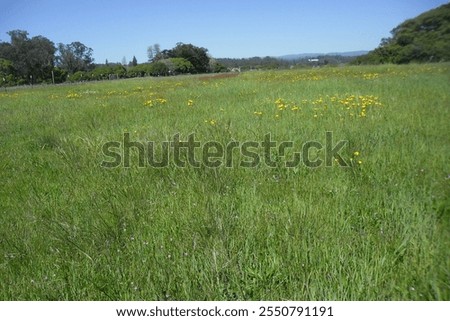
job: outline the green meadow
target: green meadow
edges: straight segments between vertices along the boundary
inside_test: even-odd
[[[450,300],[450,64],[426,64],[398,66],[322,68],[304,70],[248,72],[237,75],[201,75],[135,79],[9,89],[1,89],[0,97],[0,300]],[[147,162],[147,147],[143,165],[139,148],[130,148],[129,166],[125,166],[123,152],[120,166],[104,167],[114,159],[105,154],[104,144],[111,142],[123,143],[125,133],[135,143],[154,142],[156,159],[163,157],[162,142],[171,141],[176,134],[185,142],[192,133],[201,145],[213,141],[225,145],[231,143],[262,142],[267,134],[278,144],[291,141],[294,147],[284,150],[272,148],[268,156],[260,146],[252,148],[253,166],[240,166],[250,159],[236,148],[231,151],[233,162],[219,165],[177,166],[170,152],[168,166],[154,167]],[[345,144],[333,160],[309,167],[304,161],[293,167],[285,166],[307,142],[313,141],[323,146],[310,149],[306,160],[326,160],[327,131],[332,134],[333,146],[342,140]],[[202,149],[196,148],[194,157],[202,160]],[[182,153],[181,157],[186,163],[189,157]],[[264,160],[270,156],[270,166]]]

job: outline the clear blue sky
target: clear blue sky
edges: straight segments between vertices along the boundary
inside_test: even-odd
[[[146,50],[149,45],[159,43],[162,49],[170,49],[178,42],[190,43],[207,48],[213,57],[232,57],[277,56],[288,54],[315,52],[322,53],[374,49],[382,38],[390,35],[390,30],[406,19],[448,2],[436,0],[310,0],[177,0],[119,1],[87,0],[0,0],[0,41],[10,41],[6,31],[20,29],[28,31],[31,37],[38,35],[45,36],[55,43],[70,43],[77,40],[94,49],[95,62],[102,63],[107,59],[111,62],[120,62],[124,56],[129,60],[135,55],[139,63],[146,61]]]

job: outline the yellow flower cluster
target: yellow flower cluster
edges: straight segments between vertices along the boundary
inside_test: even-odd
[[[290,82],[292,83],[306,81],[318,81],[330,79],[354,79],[373,80],[382,77],[386,77],[395,76],[404,77],[411,73],[424,72],[448,72],[448,68],[440,68],[436,67],[432,68],[423,66],[422,68],[418,67],[402,70],[396,69],[389,69],[377,72],[352,68],[324,68],[306,69],[302,70],[296,69],[280,72],[278,71],[263,73],[258,77],[258,81],[265,82],[284,82],[282,83]]]
[[[213,119],[209,120],[204,120],[204,122],[212,126],[215,126],[217,123],[217,121]]]
[[[363,75],[363,79],[368,80],[370,80],[379,78],[379,74],[377,73],[364,73]]]
[[[190,98],[187,102],[187,105],[190,107],[194,106],[194,101],[191,99]]]
[[[278,109],[279,110],[281,111],[286,109],[287,105],[283,99],[279,98],[275,101],[275,103]]]
[[[282,98],[278,98],[275,102],[276,108],[277,106],[278,111],[283,111],[288,108],[292,109],[291,110],[291,111],[295,111],[300,110],[300,107],[298,106],[294,103],[288,103],[284,100]]]
[[[295,71],[278,72],[266,73],[260,76],[259,80],[264,82],[271,81],[291,82],[306,81],[316,81],[324,79],[323,75],[317,73],[313,71],[299,73]]]
[[[81,94],[72,92],[69,92],[66,97],[66,98],[71,99],[81,98]]]
[[[17,93],[0,93],[0,98],[6,97],[9,98],[15,98],[19,97],[19,94]]]
[[[127,91],[129,90],[121,91],[114,91],[116,90],[108,92],[108,95],[123,96],[130,96],[130,95],[139,93],[138,91],[132,92]]]
[[[371,95],[365,96],[361,96],[350,95],[342,99],[339,99],[339,103],[347,110],[355,109],[360,110],[355,114],[354,112],[350,112],[350,116],[354,116],[356,115],[360,117],[366,117],[366,111],[367,107],[372,106],[382,106],[381,102],[379,101],[378,97]]]
[[[312,100],[305,99],[301,100],[301,103],[289,102],[283,98],[279,98],[274,101],[276,108],[275,119],[280,118],[282,114],[288,110],[304,115],[306,112],[311,111],[313,118],[316,119],[323,116],[337,114],[342,121],[345,114],[349,115],[351,117],[367,117],[367,108],[377,106],[382,106],[382,105],[378,97],[371,95],[350,95],[340,96],[336,95],[330,96],[321,96]],[[262,115],[262,112],[254,112],[255,115]]]
[[[154,104],[153,100],[149,100],[145,101],[143,105],[146,106],[153,107],[154,105]]]
[[[144,106],[152,107],[156,105],[162,105],[167,103],[167,100],[163,98],[158,98],[154,99],[150,99],[144,102]]]

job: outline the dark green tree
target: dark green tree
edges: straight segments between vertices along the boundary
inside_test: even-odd
[[[193,72],[198,73],[204,73],[209,71],[209,63],[210,59],[207,53],[209,51],[205,48],[197,47],[191,44],[178,43],[173,49],[168,50],[164,50],[154,57],[154,61],[172,58],[184,58],[192,64],[193,68]]]
[[[58,44],[58,49],[57,64],[61,69],[65,69],[71,74],[72,74],[78,71],[86,71],[92,68],[92,65],[94,60],[92,56],[93,50],[80,42],[74,42],[66,45],[62,43]]]
[[[15,78],[15,71],[11,61],[1,58],[0,59],[0,82],[1,86],[5,86],[14,85],[16,81]]]
[[[66,81],[67,79],[68,74],[66,70],[61,69],[57,67],[56,66],[53,70],[53,74],[55,82],[56,83],[62,83]]]
[[[152,62],[154,63],[150,64],[151,68],[148,73],[152,76],[167,76],[169,73],[169,69],[165,63],[158,61],[156,62]]]
[[[51,72],[53,68],[55,59],[55,53],[56,49],[53,42],[42,36],[37,36],[30,39],[28,37],[28,32],[21,30],[14,30],[7,33],[11,38],[10,43],[0,43],[0,57],[11,62],[14,72],[19,81],[26,82],[33,79],[33,82],[38,82],[51,79]]]
[[[193,65],[195,72],[199,73],[203,73],[209,71],[209,61],[210,59],[207,53],[209,51],[205,48],[197,47],[191,44],[178,43],[174,49],[172,49],[172,53],[173,57],[171,58],[183,58],[189,61]]]
[[[2,57],[7,59],[11,61],[19,77],[28,78],[30,74],[29,65],[27,59],[27,53],[30,48],[29,43],[28,32],[21,30],[14,30],[7,33],[11,37],[10,46],[6,46],[6,53]]]
[[[30,41],[29,50],[27,53],[27,61],[29,69],[29,73],[33,75],[37,81],[42,81],[51,79],[51,73],[54,67],[56,49],[54,43],[48,39],[44,37],[40,36],[35,36]]]
[[[136,58],[134,55],[133,58],[131,62],[131,66],[133,67],[137,66],[138,63]]]

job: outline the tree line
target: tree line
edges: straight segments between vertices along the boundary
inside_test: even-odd
[[[60,83],[66,81],[68,75],[81,71],[86,71],[92,69],[94,60],[92,56],[93,50],[80,42],[73,42],[69,44],[61,44],[55,45],[52,41],[45,37],[41,36],[37,36],[30,38],[28,32],[21,30],[14,30],[7,33],[10,37],[10,42],[0,42],[0,82],[4,85],[13,85],[30,84],[46,82]]]
[[[146,76],[164,76],[191,73],[202,73],[227,71],[226,67],[219,63],[209,55],[206,48],[195,46],[191,44],[177,43],[175,47],[171,49],[161,50],[158,44],[149,47],[148,53],[149,61],[139,64],[135,56],[127,65],[126,60],[121,63],[109,63],[107,59],[104,64],[94,64],[93,49],[78,41],[67,44],[60,43],[56,45],[46,37],[38,36],[30,38],[28,32],[23,30],[14,30],[7,33],[10,38],[10,42],[0,42],[0,82],[2,86],[44,83],[59,83],[70,81],[104,80],[114,78],[122,78]]]

